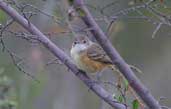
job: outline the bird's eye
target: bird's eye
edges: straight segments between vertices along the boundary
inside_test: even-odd
[[[75,40],[74,45],[78,43],[76,42]]]
[[[88,41],[84,40],[83,39],[83,43],[86,43]]]

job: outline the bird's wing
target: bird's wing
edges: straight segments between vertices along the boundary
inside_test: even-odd
[[[107,64],[112,64],[111,60],[110,59],[105,52],[100,46],[101,45],[95,44],[93,44],[88,48],[87,53],[88,57],[93,60],[96,61],[97,61]]]

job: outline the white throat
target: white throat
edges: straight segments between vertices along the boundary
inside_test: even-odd
[[[74,62],[77,66],[78,68],[83,70],[85,69],[82,69],[84,65],[83,64],[81,61],[81,52],[84,52],[84,50],[88,49],[89,46],[85,44],[76,44],[73,48],[72,46],[70,53],[72,58]]]
[[[71,56],[74,62],[77,66],[78,68],[83,70],[87,72],[89,72],[84,64],[84,62],[83,64],[81,60],[82,56],[81,58],[81,53],[83,53],[85,49],[85,52],[93,43],[90,42],[89,44],[77,44],[73,47],[72,47],[70,52],[71,54]]]
[[[71,52],[79,53],[87,49],[89,47],[85,44],[76,44],[73,48],[72,46]]]

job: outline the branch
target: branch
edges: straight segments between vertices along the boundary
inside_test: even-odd
[[[156,27],[152,34],[152,38],[155,38],[156,33],[160,30],[161,26],[165,25],[170,26],[171,26],[171,20],[170,15],[165,14],[160,11],[157,9],[155,8],[158,6],[152,5],[151,5],[154,0],[150,0],[140,5],[135,6],[124,9],[121,10],[117,12],[113,15],[111,16],[113,17],[109,17],[109,18],[114,20],[114,22],[116,18],[119,18],[119,16],[126,16],[127,14],[127,17],[123,17],[126,18],[137,19],[141,19],[151,23],[152,24],[156,26]],[[128,17],[128,15],[130,12],[135,12],[140,16],[132,16]],[[151,15],[151,16],[147,15],[145,15],[141,9],[144,9],[148,11]],[[150,17],[152,16],[156,16],[154,17]]]
[[[84,4],[85,4],[83,0],[74,0],[73,4],[76,9],[82,12],[84,12],[84,16],[80,16],[88,27],[89,28],[94,28],[91,31],[91,32],[99,43],[109,56],[111,59],[114,65],[116,65],[120,71],[125,77],[128,81],[131,86],[141,98],[146,104],[150,109],[161,109],[161,107],[158,102],[152,95],[149,91],[140,81],[136,76],[132,70],[131,70],[129,66],[123,59],[110,42],[107,38],[107,37],[97,24],[87,8]]]
[[[118,102],[104,89],[98,84],[93,82],[86,74],[85,72],[81,71],[75,66],[67,55],[51,41],[41,32],[30,22],[22,16],[8,4],[4,2],[2,1],[4,0],[0,0],[0,8],[10,16],[17,22],[21,25],[28,31],[36,37],[41,43],[63,63],[80,79],[94,92],[102,99],[112,106],[113,107],[119,109],[125,109],[128,107],[124,104],[122,104]]]

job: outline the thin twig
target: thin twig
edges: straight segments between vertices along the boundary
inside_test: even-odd
[[[156,27],[152,34],[152,38],[155,38],[155,36],[161,27],[162,25],[162,23],[159,23]]]

